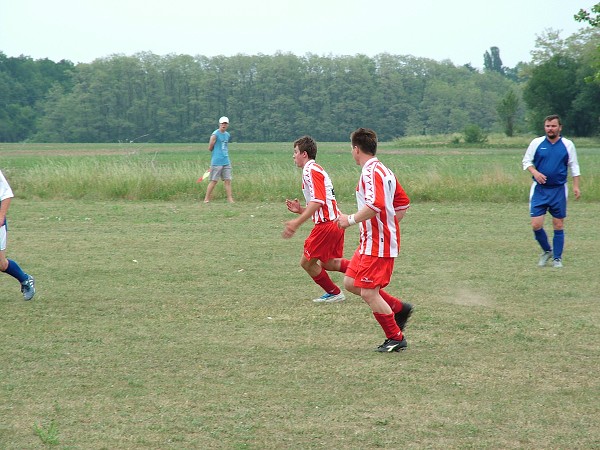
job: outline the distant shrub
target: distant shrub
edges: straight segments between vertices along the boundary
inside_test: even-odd
[[[470,124],[465,127],[463,131],[463,136],[465,143],[470,144],[479,144],[486,143],[488,139],[488,136],[479,126],[474,124]]]
[[[461,142],[461,136],[459,135],[452,135],[450,143],[453,145],[459,145]]]

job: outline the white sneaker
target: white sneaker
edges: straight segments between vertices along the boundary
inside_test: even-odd
[[[556,268],[561,268],[563,267],[562,260],[559,258],[555,258],[553,261],[553,267]]]
[[[552,258],[553,254],[552,250],[548,250],[550,251],[546,251],[541,254],[538,262],[538,266],[540,267],[544,267],[551,258]]]
[[[341,290],[339,294],[334,294],[326,293],[322,295],[322,296],[318,298],[313,300],[313,302],[318,303],[331,303],[340,302],[344,300],[345,296]]]

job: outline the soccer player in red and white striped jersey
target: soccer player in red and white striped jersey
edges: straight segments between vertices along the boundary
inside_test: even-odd
[[[315,225],[305,242],[303,254],[301,258],[300,265],[325,292],[322,296],[312,301],[319,303],[329,303],[342,301],[345,297],[342,291],[331,279],[327,271],[345,272],[349,261],[343,258],[344,230],[337,226],[337,219],[340,213],[336,200],[332,181],[327,173],[315,160],[317,153],[317,143],[309,136],[304,136],[294,141],[294,151],[293,156],[295,164],[302,169],[302,189],[307,206],[302,207],[297,199],[292,200],[286,199],[287,210],[300,215],[295,219],[286,222],[282,237],[291,238],[299,227],[307,220],[312,219]]]
[[[356,223],[360,224],[360,243],[345,273],[344,286],[347,290],[361,296],[371,309],[386,336],[385,342],[376,349],[381,352],[402,351],[407,345],[403,334],[403,330],[412,311],[412,305],[403,302],[382,290],[389,284],[400,245],[400,221],[411,204],[409,199],[393,172],[380,162],[375,155],[377,150],[377,137],[375,131],[364,128],[359,128],[351,134],[352,154],[357,164],[362,167],[361,175],[356,191],[358,210],[355,214],[349,215],[339,214],[339,226],[344,229]]]

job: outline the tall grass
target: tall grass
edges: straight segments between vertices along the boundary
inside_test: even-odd
[[[133,151],[121,145],[83,146],[70,145],[49,148],[4,145],[0,146],[1,167],[21,197],[30,199],[153,200],[202,199],[208,184],[195,182],[209,165],[209,153],[202,147],[196,148],[190,145],[139,145]],[[520,169],[524,148],[435,148],[406,148],[383,143],[378,155],[397,175],[413,201],[455,202],[459,201],[512,202],[526,200],[531,177]],[[293,165],[290,142],[265,144],[233,144],[231,151],[234,170],[233,190],[237,200],[268,202],[299,194],[300,170]],[[350,156],[348,143],[325,143],[320,145],[317,162],[321,163],[333,178],[338,199],[353,202],[355,185],[360,170]],[[600,168],[600,149],[583,147],[579,149],[579,158],[582,169],[583,202],[600,201],[600,184],[597,179]],[[221,185],[215,191],[215,201],[225,198]]]

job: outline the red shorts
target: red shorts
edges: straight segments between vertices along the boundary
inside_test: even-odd
[[[389,257],[376,257],[368,255],[360,255],[358,248],[354,254],[344,275],[354,279],[354,287],[373,289],[377,287],[384,288],[389,284],[394,266],[395,258]]]
[[[336,222],[326,222],[314,226],[304,244],[304,256],[308,259],[317,258],[324,262],[336,258],[343,258],[344,236],[344,230],[339,228]]]

